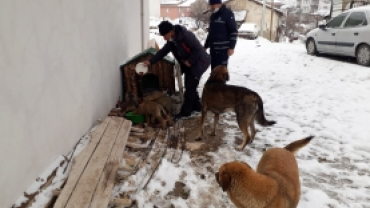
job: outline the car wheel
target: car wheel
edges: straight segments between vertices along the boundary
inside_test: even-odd
[[[311,38],[307,40],[306,47],[307,53],[311,55],[316,55],[318,54],[316,46],[314,39]]]
[[[369,66],[370,64],[370,46],[366,44],[363,44],[358,47],[356,54],[357,63],[364,66]]]

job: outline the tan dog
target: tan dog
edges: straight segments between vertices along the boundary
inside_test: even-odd
[[[259,162],[256,173],[247,163],[237,162],[237,161],[224,164],[219,168],[219,172],[215,174],[216,180],[225,192],[227,191],[228,196],[233,203],[239,208],[293,208],[297,207],[300,197],[300,186],[298,166],[294,154],[298,150],[308,144],[313,137],[307,137],[307,138],[293,142],[284,148],[272,148],[267,150],[263,155]]]
[[[251,143],[255,136],[256,132],[254,124],[255,119],[258,123],[264,126],[269,126],[275,124],[275,121],[267,121],[264,115],[263,102],[260,96],[255,92],[247,88],[238,86],[228,85],[226,83],[229,79],[228,69],[224,66],[217,66],[212,72],[204,87],[202,95],[202,112],[200,128],[198,138],[200,140],[203,136],[203,125],[208,111],[215,113],[213,133],[211,133],[214,137],[220,114],[229,110],[235,111],[238,124],[244,136],[242,144],[236,149],[243,150],[247,144]],[[249,133],[248,128],[251,127],[251,136]]]
[[[172,125],[172,121],[171,116],[169,116],[162,106],[162,105],[154,101],[145,101],[141,103],[137,106],[137,108],[132,112],[135,114],[142,114],[146,116],[146,120],[149,125],[151,121],[150,117],[154,117],[162,126],[163,130],[167,128],[167,125]]]
[[[155,102],[161,105],[169,116],[170,117],[171,117],[172,113],[173,101],[171,97],[162,92],[158,91],[154,91],[148,95],[144,96],[144,102],[151,101]],[[151,123],[155,123],[155,117],[151,117]],[[173,123],[171,118],[170,118],[171,122],[170,126]]]

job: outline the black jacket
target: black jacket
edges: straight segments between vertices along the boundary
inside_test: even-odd
[[[194,34],[186,29],[186,28],[180,25],[175,25],[174,28],[175,33],[173,41],[167,41],[163,48],[162,48],[150,59],[150,63],[154,64],[160,60],[164,57],[171,51],[180,64],[183,72],[187,72],[183,70],[187,68],[186,66],[185,68],[183,62],[188,61],[191,65],[190,69],[195,77],[200,78],[205,71],[206,71],[210,64],[210,57]]]
[[[237,41],[238,33],[237,27],[235,19],[233,12],[224,5],[217,11],[210,16],[209,31],[204,47],[207,48],[211,48],[211,51],[226,51],[229,49],[234,49]]]

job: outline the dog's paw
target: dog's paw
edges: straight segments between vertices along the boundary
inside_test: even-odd
[[[197,136],[195,139],[195,141],[199,141],[203,140],[203,136]]]
[[[237,151],[243,151],[244,148],[243,145],[240,145],[235,148]]]

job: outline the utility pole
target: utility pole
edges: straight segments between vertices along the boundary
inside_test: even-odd
[[[272,43],[272,36],[273,26],[273,22],[274,8],[274,0],[272,0],[271,5],[271,13],[270,28],[270,40]]]
[[[266,0],[263,0],[263,6],[261,14],[262,13],[261,23],[261,27],[260,36],[263,37],[264,28],[265,20],[265,12]]]

